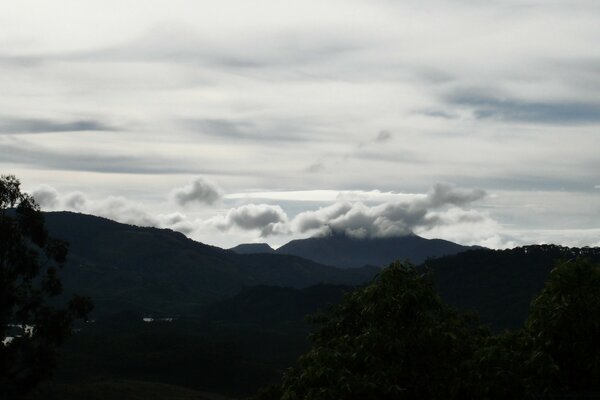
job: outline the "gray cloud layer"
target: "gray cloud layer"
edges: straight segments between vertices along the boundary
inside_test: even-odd
[[[26,119],[4,118],[0,118],[0,134],[16,134],[39,133],[66,132],[89,131],[114,131],[116,128],[96,120],[81,120],[62,122],[44,119]]]
[[[496,98],[488,94],[468,93],[460,93],[451,96],[447,99],[450,104],[467,107],[471,109],[475,118],[480,119],[494,119],[510,121],[549,124],[592,124],[600,122],[600,103],[573,102],[565,101],[543,102],[527,101],[511,98]]]
[[[292,121],[285,124],[274,124],[274,126],[264,127],[260,127],[255,124],[248,121],[238,121],[223,119],[192,119],[183,121],[183,126],[193,131],[203,135],[212,136],[227,140],[227,139],[268,142],[294,142],[307,140],[297,131],[298,129]]]

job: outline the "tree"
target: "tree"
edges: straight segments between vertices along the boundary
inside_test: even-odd
[[[478,326],[476,319],[468,315],[458,313],[444,304],[436,293],[431,275],[420,275],[413,266],[396,262],[384,270],[372,284],[347,296],[343,302],[321,318],[322,327],[313,337],[313,348],[300,359],[298,368],[290,370],[284,377],[281,391],[283,400],[310,399],[441,399],[464,398],[470,374],[466,369],[479,343],[487,335],[486,330]],[[268,395],[273,396],[276,390],[271,390]]]
[[[528,399],[551,398],[558,394],[599,396],[600,387],[600,265],[581,259],[561,263],[552,271],[543,290],[533,302],[525,328],[517,331],[492,334],[467,315],[458,313],[444,304],[435,291],[431,275],[422,275],[411,265],[395,263],[386,268],[373,283],[348,295],[344,301],[316,320],[323,325],[314,336],[312,349],[300,358],[298,367],[287,371],[280,386],[273,386],[258,393],[256,400],[395,399]]]
[[[558,367],[557,389],[573,393],[600,393],[600,265],[583,259],[575,259],[558,264],[551,272],[548,280],[541,293],[532,304],[529,317],[526,324],[526,331],[533,341],[538,350],[548,355]]]
[[[64,309],[53,306],[50,301],[61,293],[62,287],[57,273],[65,262],[68,250],[68,243],[50,238],[44,226],[43,216],[34,199],[29,195],[21,192],[19,180],[10,175],[1,175],[0,180],[0,340],[13,335],[13,340],[0,343],[0,398],[14,398],[27,392],[42,380],[50,376],[56,361],[57,349],[70,334],[75,319],[85,318],[92,308],[91,300],[75,295]]]

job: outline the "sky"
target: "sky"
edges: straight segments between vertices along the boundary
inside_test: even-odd
[[[573,246],[600,246],[600,46],[600,3],[595,0],[551,1],[501,0],[379,0],[131,1],[20,0],[0,3],[0,173],[16,175],[45,210],[67,210],[97,215],[132,224],[174,229],[205,243],[225,247],[247,242],[266,242],[276,247],[294,239],[339,232],[358,237],[384,237],[414,234],[497,248],[547,242]]]

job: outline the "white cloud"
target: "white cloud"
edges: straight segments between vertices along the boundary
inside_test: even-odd
[[[382,237],[402,235],[412,232],[428,238],[440,238],[468,245],[480,245],[493,248],[503,248],[526,244],[555,243],[573,246],[598,246],[599,231],[593,224],[585,228],[578,227],[578,220],[560,229],[522,229],[517,224],[503,225],[495,216],[507,210],[506,203],[510,194],[505,192],[486,196],[482,190],[466,190],[446,185],[436,185],[426,194],[410,194],[374,191],[307,191],[285,192],[254,192],[233,194],[224,201],[235,204],[232,208],[204,210],[202,214],[187,215],[180,212],[162,213],[150,208],[146,204],[120,196],[93,198],[80,192],[68,192],[64,195],[50,185],[39,185],[31,191],[44,205],[46,210],[51,205],[53,210],[66,209],[106,217],[123,223],[172,229],[207,243],[228,247],[244,242],[264,241],[268,237],[271,244],[280,245],[290,240],[314,234],[326,234],[333,231],[360,237]],[[552,192],[539,192],[531,204],[524,204],[518,219],[545,218],[554,205],[564,208],[571,196],[566,192],[554,200]],[[596,194],[592,192],[580,200],[581,219],[595,209],[594,202]],[[302,210],[293,218],[289,218],[285,206],[251,202],[264,198],[294,205],[292,209]],[[316,204],[325,204],[316,210],[302,211]],[[566,214],[560,218],[566,223],[572,219]],[[519,196],[529,196],[525,191]]]
[[[391,192],[392,191],[385,192],[378,190],[365,191],[359,190],[303,190],[301,191],[281,191],[259,192],[251,192],[233,193],[225,195],[224,198],[230,200],[244,200],[249,201],[257,199],[265,200],[282,201],[319,202],[350,201],[381,202],[410,200],[426,196],[422,194],[403,193]]]
[[[85,195],[81,192],[72,192],[64,196],[63,200],[63,204],[66,209],[76,211],[82,211],[86,209],[88,205],[88,200]]]
[[[111,196],[100,201],[90,202],[89,208],[85,211],[92,214],[108,218],[119,222],[141,226],[160,226],[160,222],[158,218],[147,212],[143,204],[129,200],[120,196]]]
[[[59,202],[58,199],[58,193],[56,189],[49,185],[43,184],[34,189],[31,194],[42,209],[55,209]]]
[[[299,232],[317,231],[323,233],[331,231],[358,237],[388,237],[405,235],[417,230],[428,230],[436,226],[460,223],[466,224],[481,221],[481,215],[473,213],[463,213],[456,219],[457,214],[451,210],[443,213],[433,211],[446,207],[461,207],[481,199],[485,196],[485,192],[481,190],[460,190],[450,186],[438,184],[424,197],[414,197],[410,200],[387,202],[373,206],[368,206],[361,202],[338,202],[330,206],[321,208],[316,211],[303,212],[296,216],[292,222],[292,226]]]
[[[287,230],[288,217],[281,207],[267,204],[249,204],[240,207],[231,209],[224,215],[215,217],[207,222],[211,225],[215,226],[219,229],[225,231],[235,228],[243,230],[252,230],[260,232],[260,237],[266,237],[272,235],[285,233]]]

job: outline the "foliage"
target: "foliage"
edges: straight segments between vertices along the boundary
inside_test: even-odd
[[[537,347],[551,357],[558,367],[558,386],[567,391],[584,393],[591,392],[600,393],[600,266],[584,259],[575,259],[560,264],[550,273],[550,277],[541,293],[532,304],[530,315],[525,328]]]
[[[553,270],[545,287],[532,304],[530,316],[524,329],[492,335],[467,315],[457,313],[443,303],[435,292],[430,275],[420,275],[411,265],[393,263],[370,285],[347,296],[344,302],[318,318],[323,327],[313,337],[313,348],[300,359],[298,367],[287,371],[280,387],[272,387],[259,393],[254,399],[267,400],[278,398],[285,400],[356,399],[472,399],[543,398],[562,395],[598,394],[600,390],[600,265],[579,259],[561,264]]]
[[[471,359],[466,361],[464,371],[468,372],[461,379],[467,383],[463,398],[492,400],[537,398],[546,394],[551,388],[551,384],[556,372],[556,368],[549,356],[535,347],[530,337],[522,331],[516,331],[487,336],[478,346]]]
[[[66,309],[58,309],[50,305],[48,300],[60,294],[62,289],[61,283],[58,277],[58,271],[66,259],[68,248],[67,243],[50,238],[45,230],[43,216],[33,198],[20,190],[20,182],[13,176],[0,176],[0,338],[14,336],[13,340],[0,346],[0,393],[15,396],[30,389],[41,380],[49,376],[55,362],[57,348],[71,332],[71,327],[75,318],[84,318],[91,309],[91,304],[87,299],[77,296],[72,298]]]
[[[561,260],[574,258],[581,256],[600,263],[600,248],[574,248],[552,245],[531,245],[512,249],[496,250],[483,249],[466,251],[455,255],[429,260],[425,264],[433,273],[437,290],[444,301],[457,308],[476,311],[482,322],[489,325],[493,330],[499,332],[505,329],[516,330],[522,329],[527,318],[531,302],[542,290],[554,266]]]
[[[321,319],[323,326],[313,338],[313,348],[301,358],[299,367],[288,372],[284,378],[282,399],[446,399],[457,398],[465,389],[462,381],[464,361],[472,358],[478,338],[485,337],[485,330],[478,327],[473,318],[456,312],[444,304],[435,292],[431,276],[420,276],[413,266],[394,262],[369,286],[350,294],[343,303],[332,309],[330,313]]]

